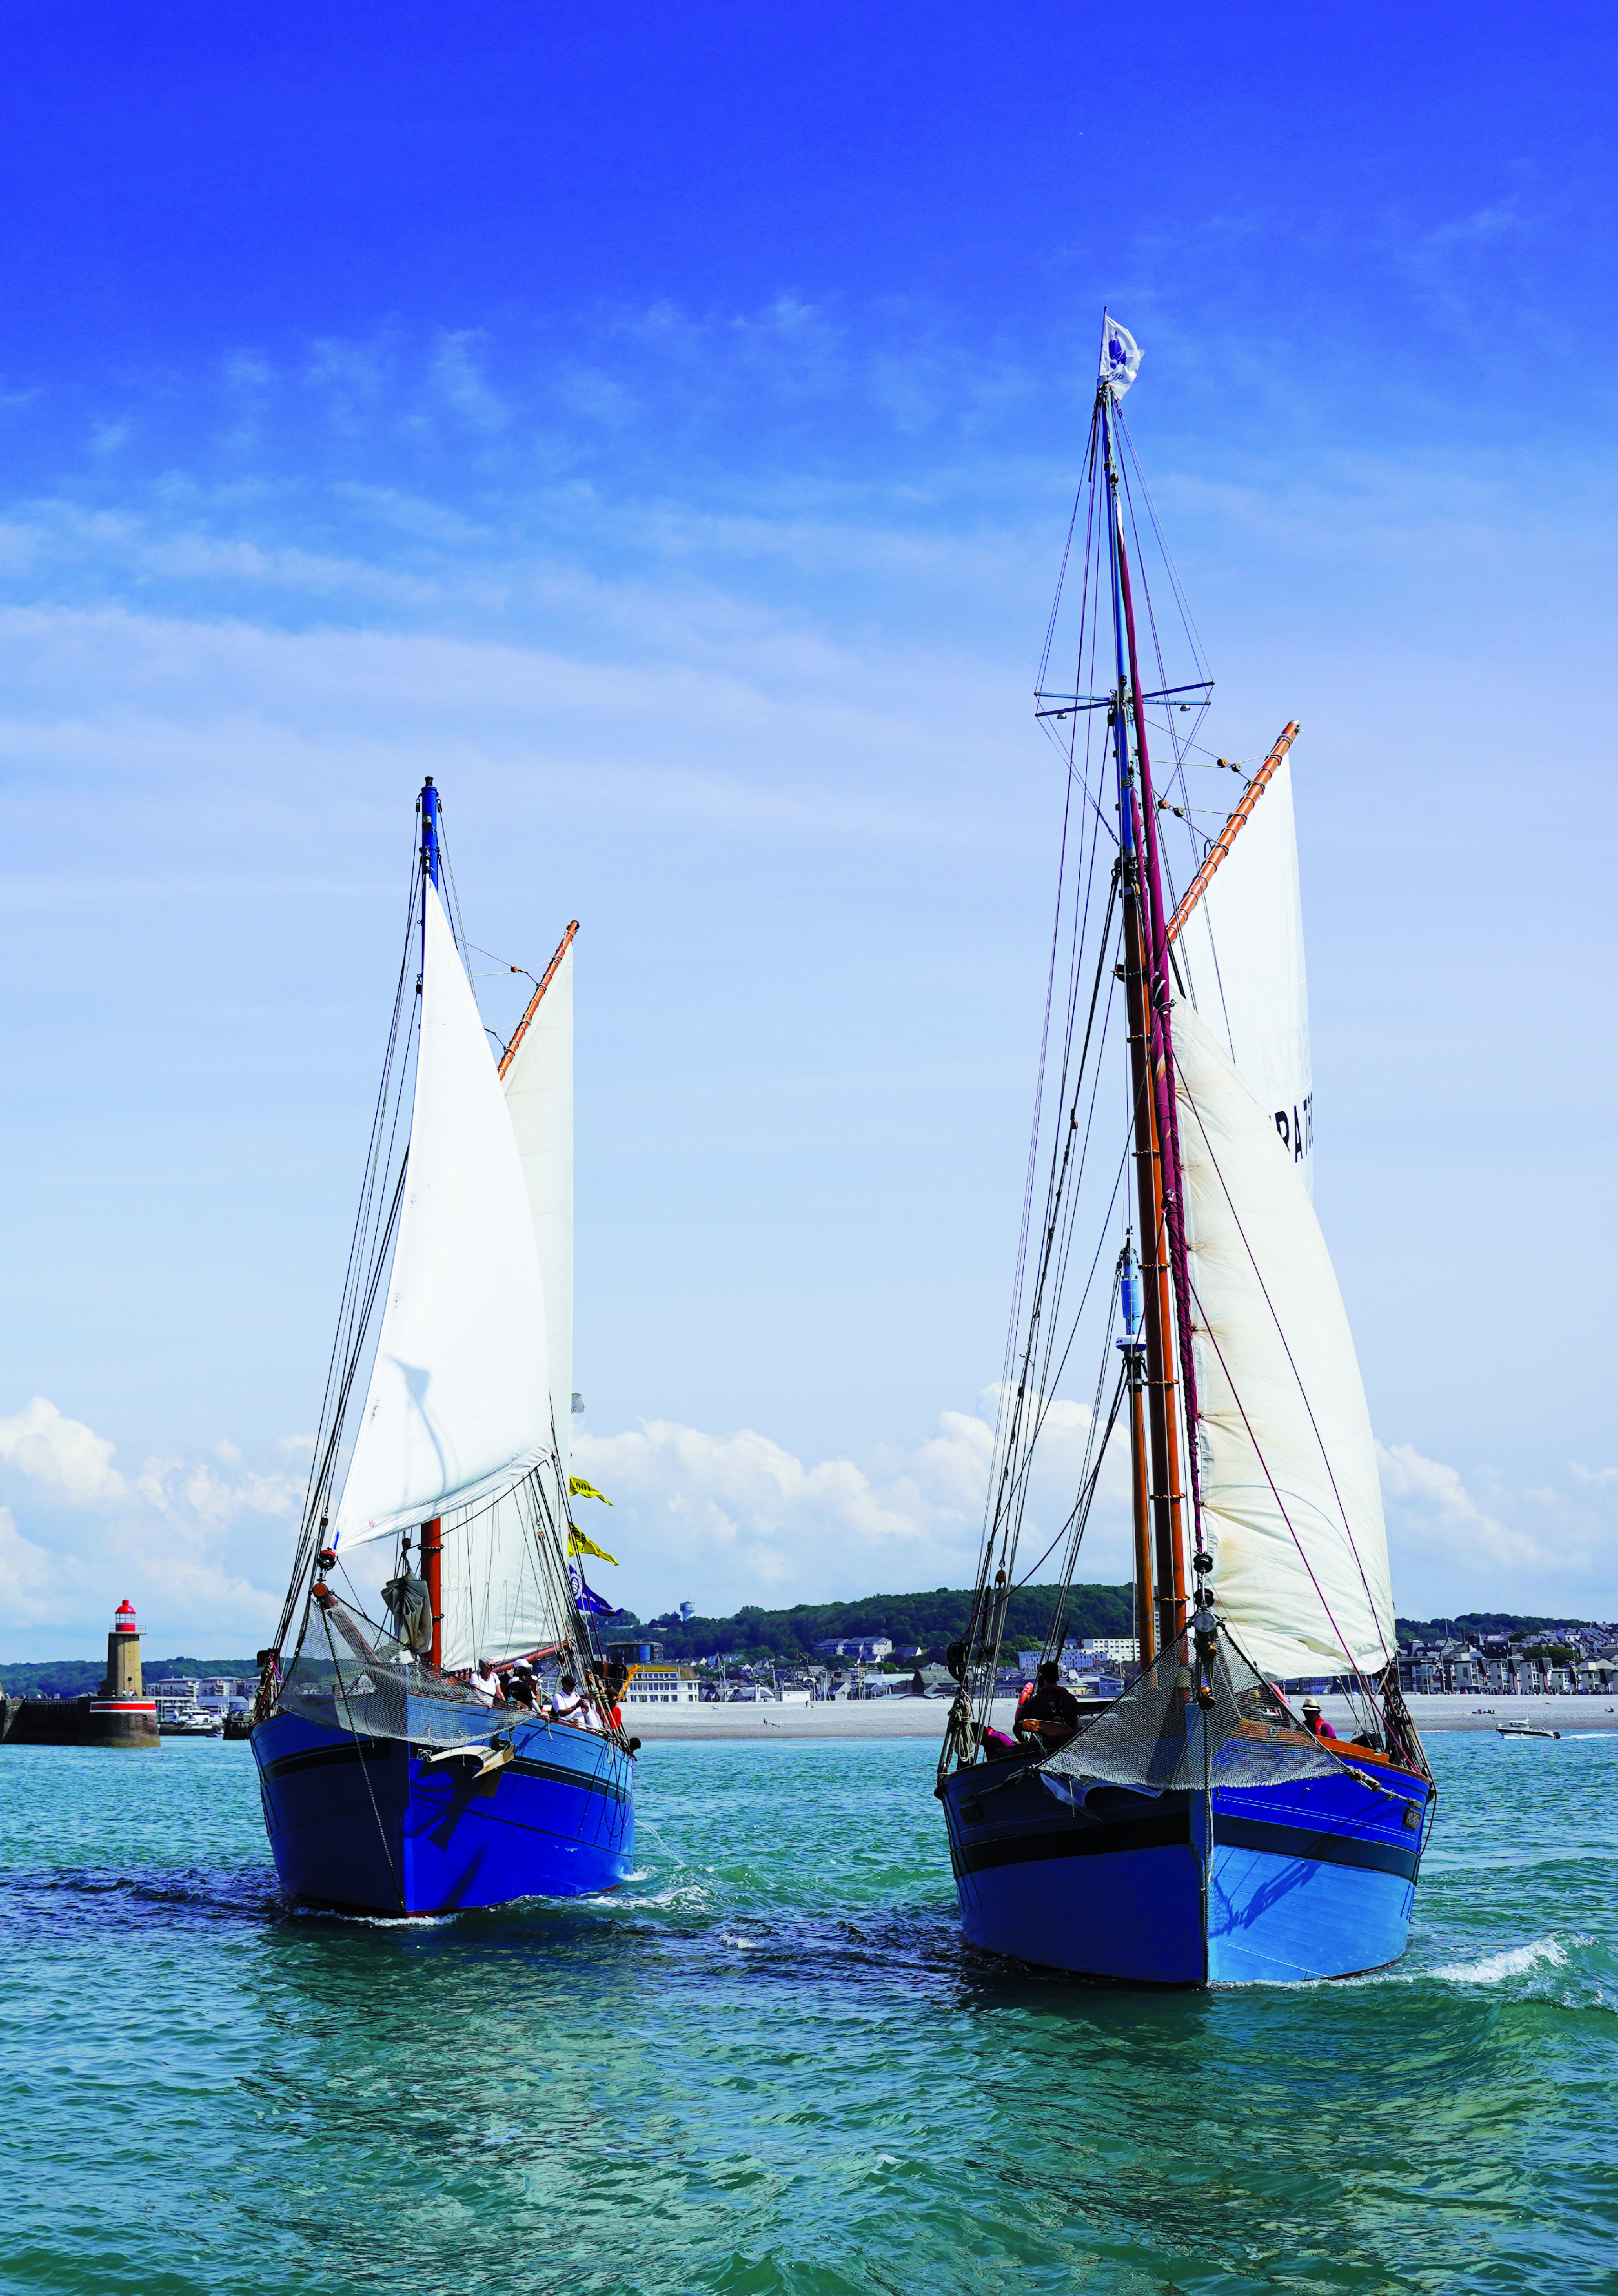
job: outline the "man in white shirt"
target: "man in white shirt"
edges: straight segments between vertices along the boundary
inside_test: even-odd
[[[552,1702],[551,1714],[554,1721],[575,1726],[587,1726],[586,1701],[578,1689],[572,1674],[563,1674],[561,1678],[556,1696]]]
[[[492,1706],[500,1696],[500,1683],[498,1675],[489,1659],[483,1658],[479,1660],[470,1677],[470,1685],[473,1692],[484,1703]]]

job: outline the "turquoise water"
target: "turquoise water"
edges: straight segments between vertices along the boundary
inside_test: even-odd
[[[1614,1882],[1618,1736],[1503,1746],[1493,1735],[1439,1738],[1432,1749],[1445,1800],[1421,1886],[1413,1950],[1394,1973],[1342,1985],[1201,1996],[1139,1996],[1007,1970],[962,1948],[924,1743],[652,1746],[642,1756],[638,1877],[613,1898],[407,1925],[289,1916],[275,1896],[246,1746],[169,1743],[154,1758],[13,1748],[1,1751],[0,2289],[207,2296],[552,2296],[1047,2291],[1605,2291],[1618,2287],[1618,2032]]]

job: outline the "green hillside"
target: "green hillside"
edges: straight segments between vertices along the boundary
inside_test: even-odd
[[[0,1686],[12,1697],[76,1697],[97,1691],[105,1673],[104,1659],[6,1663],[0,1665]],[[148,1683],[163,1676],[203,1677],[233,1676],[256,1681],[258,1669],[251,1658],[206,1660],[184,1656],[166,1659],[143,1659],[143,1678]]]
[[[856,1600],[769,1611],[752,1604],[727,1617],[694,1617],[683,1622],[676,1612],[643,1622],[670,1658],[695,1659],[734,1651],[751,1660],[789,1660],[808,1656],[818,1641],[848,1636],[888,1636],[898,1645],[917,1644],[938,1652],[964,1632],[972,1603],[971,1589],[939,1588],[927,1593],[875,1595]],[[1128,1587],[1076,1586],[1068,1592],[1064,1630],[1070,1637],[1125,1636],[1133,1632],[1132,1594]],[[1007,1612],[1007,1642],[1031,1645],[1042,1642],[1060,1589],[1049,1585],[1014,1592]],[[642,1622],[628,1611],[602,1624],[608,1638]]]

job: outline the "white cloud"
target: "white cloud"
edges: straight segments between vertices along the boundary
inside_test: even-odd
[[[1385,1506],[1396,1516],[1404,1545],[1437,1551],[1458,1561],[1469,1557],[1473,1564],[1544,1564],[1553,1559],[1532,1536],[1506,1525],[1478,1505],[1456,1467],[1426,1457],[1408,1443],[1389,1447],[1377,1444],[1377,1456]]]
[[[611,1513],[585,1510],[591,1532],[620,1557],[620,1567],[591,1566],[604,1587],[645,1615],[685,1599],[716,1615],[752,1602],[775,1606],[972,1580],[993,1451],[997,1390],[990,1389],[975,1412],[945,1411],[922,1440],[808,1461],[755,1428],[717,1433],[662,1419],[612,1435],[575,1435],[575,1464],[614,1502]],[[153,1456],[127,1476],[114,1464],[112,1443],[39,1397],[0,1422],[0,1579],[8,1592],[4,1655],[43,1657],[93,1652],[119,1598],[134,1600],[149,1647],[241,1655],[263,1639],[278,1609],[303,1487],[307,1435],[243,1446],[221,1438],[205,1457]],[[1496,1488],[1486,1471],[1470,1477],[1407,1444],[1378,1447],[1399,1607],[1406,1616],[1492,1607],[1608,1616],[1615,1605],[1603,1570],[1614,1470],[1573,1470],[1581,1491]],[[1082,1476],[1090,1423],[1085,1406],[1059,1399],[1049,1406],[1029,1496],[1019,1571],[1047,1577],[1040,1554],[1060,1532]],[[1118,1442],[1109,1456],[1078,1576],[1106,1584],[1128,1578],[1127,1456]]]
[[[913,1446],[878,1446],[862,1464],[846,1456],[808,1463],[753,1429],[718,1435],[661,1420],[618,1435],[575,1437],[575,1463],[614,1503],[611,1536],[591,1528],[620,1559],[611,1590],[644,1613],[686,1599],[717,1615],[752,1601],[773,1606],[932,1585],[970,1583],[975,1569],[993,1441],[994,1390],[988,1391],[980,1414],[945,1411],[934,1435]],[[1056,1400],[1048,1414],[1024,1529],[1023,1560],[1031,1568],[1065,1519],[1080,1479],[1089,1415],[1083,1406]],[[1120,1508],[1125,1474],[1121,1456],[1110,1461],[1080,1576],[1107,1579],[1127,1575]]]
[[[1404,1616],[1448,1615],[1460,1610],[1494,1609],[1610,1617],[1616,1607],[1609,1559],[1612,1550],[1611,1504],[1600,1496],[1618,1480],[1613,1471],[1571,1468],[1574,1489],[1535,1486],[1507,1488],[1488,1468],[1467,1474],[1406,1444],[1377,1447],[1397,1607]]]
[[[8,1608],[14,1619],[33,1616],[34,1606],[52,1595],[60,1560],[22,1537],[10,1507],[0,1507],[0,1575],[6,1587]]]
[[[303,1481],[299,1471],[256,1465],[227,1438],[215,1444],[211,1459],[152,1458],[128,1476],[113,1464],[114,1444],[45,1398],[36,1398],[20,1412],[0,1418],[0,1472],[11,1505],[0,1505],[0,1576],[6,1590],[5,1648],[8,1656],[51,1657],[94,1651],[119,1600],[133,1599],[151,1648],[211,1645],[207,1655],[234,1655],[256,1646],[278,1608]]]
[[[36,1397],[21,1412],[0,1419],[0,1458],[53,1500],[76,1506],[98,1506],[119,1502],[128,1495],[125,1478],[111,1464],[114,1446],[82,1423],[65,1417],[56,1405]]]

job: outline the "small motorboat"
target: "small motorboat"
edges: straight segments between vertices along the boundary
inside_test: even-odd
[[[1560,1739],[1561,1734],[1558,1730],[1524,1721],[1518,1721],[1498,1725],[1498,1734],[1504,1738]]]

